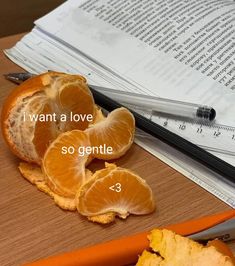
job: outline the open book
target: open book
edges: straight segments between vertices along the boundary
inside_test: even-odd
[[[115,89],[149,95],[153,95],[171,99],[213,106],[217,112],[217,123],[235,127],[235,6],[235,2],[231,0],[192,0],[188,1],[180,0],[70,0],[34,23],[36,27],[11,49],[4,51],[11,59],[30,72],[38,73],[50,70],[64,71],[71,73],[79,73],[87,77],[89,83]],[[217,193],[220,198],[227,197],[225,201],[230,201],[230,206],[235,206],[235,187],[228,186],[225,191]],[[233,143],[226,144],[234,150],[234,155],[215,153],[219,157],[235,166],[235,137]],[[196,144],[196,138],[188,132],[184,137]],[[211,176],[210,186],[214,187],[218,182],[217,178],[213,181]],[[190,168],[184,174],[192,175],[196,172]],[[148,143],[148,150],[152,151],[153,144]],[[186,167],[181,161],[181,166]]]

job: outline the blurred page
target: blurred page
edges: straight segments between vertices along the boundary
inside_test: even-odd
[[[232,0],[184,1],[173,0],[169,1],[160,0],[156,1],[126,0],[92,0],[84,1],[70,0],[48,15],[36,21],[36,25],[48,33],[53,35],[61,41],[70,45],[111,72],[135,85],[136,92],[196,103],[211,105],[217,110],[217,123],[227,124],[235,126],[235,46],[234,42],[235,22],[234,18],[235,12],[235,4]]]

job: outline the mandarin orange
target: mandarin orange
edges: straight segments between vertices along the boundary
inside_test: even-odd
[[[5,102],[3,107],[1,120],[2,122],[2,130],[4,137],[12,152],[25,161],[41,164],[42,158],[48,146],[60,133],[71,130],[76,129],[84,130],[89,126],[90,122],[83,117],[90,115],[95,117],[95,107],[93,97],[84,78],[78,75],[72,75],[54,72],[49,72],[34,77],[26,81],[16,88],[9,96]],[[79,115],[81,119],[75,121],[69,117],[70,113]],[[60,117],[64,114],[63,121]]]

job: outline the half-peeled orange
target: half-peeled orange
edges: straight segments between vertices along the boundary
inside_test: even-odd
[[[3,107],[2,116],[2,128],[3,134],[10,148],[17,156],[26,161],[40,164],[45,151],[51,142],[62,132],[77,129],[83,130],[87,128],[90,122],[88,121],[95,113],[95,107],[93,97],[87,85],[85,78],[78,75],[72,75],[54,72],[49,72],[44,74],[36,76],[24,82],[13,91],[5,102]],[[69,115],[80,115],[75,119],[69,119],[74,117]],[[54,115],[53,122],[49,119]],[[43,116],[48,120],[43,121]],[[90,118],[84,117],[90,115]],[[64,115],[63,119],[60,118]]]

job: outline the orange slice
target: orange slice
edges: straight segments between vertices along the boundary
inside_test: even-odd
[[[152,191],[145,181],[137,175],[126,169],[118,167],[115,164],[106,164],[106,168],[98,171],[93,175],[91,179],[84,184],[78,192],[76,196],[77,208],[78,212],[83,215],[89,217],[89,219],[97,222],[106,223],[113,221],[116,215],[124,219],[130,214],[141,215],[148,214],[154,211],[155,207]]]
[[[59,195],[66,197],[74,197],[77,191],[86,179],[85,166],[89,156],[86,152],[83,156],[78,154],[78,148],[81,147],[85,148],[90,146],[89,136],[84,131],[76,130],[67,132],[63,133],[57,137],[57,139],[53,141],[47,150],[43,159],[42,169],[45,175],[46,181],[51,190]]]
[[[77,129],[82,130],[86,129],[95,117],[96,113],[94,112],[95,108],[93,97],[84,78],[78,75],[71,75],[54,72],[49,72],[44,74],[36,76],[24,82],[13,91],[5,101],[2,112],[2,130],[5,139],[13,153],[25,161],[41,164],[42,157],[50,143],[61,133],[70,130]]]
[[[103,113],[100,107],[96,105],[95,104],[94,117],[94,118],[91,124],[89,125],[93,125],[98,123],[106,119],[106,118]]]
[[[115,159],[120,157],[125,154],[132,144],[134,139],[135,125],[135,120],[132,114],[125,108],[118,108],[111,112],[106,119],[102,120],[94,125],[92,125],[86,130],[89,135],[91,144],[93,147],[97,147],[104,146],[113,148],[111,153],[101,153],[100,150],[96,150],[93,154],[93,157],[104,160]]]

